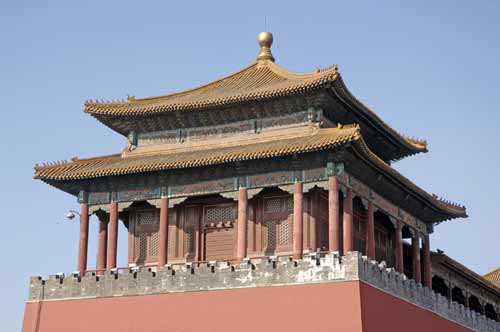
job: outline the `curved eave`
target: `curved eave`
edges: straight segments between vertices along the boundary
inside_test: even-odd
[[[476,273],[457,261],[453,259],[444,253],[436,252],[431,252],[431,260],[435,259],[441,264],[447,268],[451,270],[465,278],[477,284],[498,296],[500,296],[500,288],[494,284],[490,282],[487,278]]]
[[[455,218],[467,217],[465,207],[441,200],[420,188],[381,159],[369,149],[362,137],[359,126],[350,125],[339,128],[330,128],[320,129],[320,132],[309,137],[299,137],[280,140],[276,146],[274,141],[271,146],[250,144],[236,147],[226,150],[210,149],[204,154],[197,151],[176,158],[171,154],[161,155],[166,158],[149,159],[141,157],[127,158],[132,163],[122,164],[121,154],[85,159],[77,159],[70,162],[65,162],[35,167],[35,178],[52,183],[60,181],[75,181],[106,177],[168,170],[209,166],[244,161],[264,159],[280,157],[332,149],[351,144],[352,150],[356,157],[362,160],[379,173],[383,174],[396,186],[402,191],[411,195],[435,212],[440,217],[428,221],[437,222]]]
[[[239,71],[207,84],[192,89],[156,97],[150,97],[125,101],[100,102],[96,101],[89,101],[85,102],[84,112],[97,118],[104,117],[131,117],[157,115],[178,111],[193,111],[230,106],[236,104],[257,101],[264,101],[276,98],[301,94],[319,89],[334,81],[338,74],[337,69],[335,65],[320,71],[309,73],[298,73],[290,72],[269,61],[256,62]],[[190,102],[170,103],[170,99],[184,96],[195,95],[202,90],[209,90],[217,85],[251,71],[262,67],[266,68],[279,79],[290,80],[289,84],[278,84],[274,87],[253,88],[253,91],[230,94],[222,97],[214,97]]]
[[[141,156],[122,159],[120,154],[78,160],[70,162],[60,162],[43,166],[35,166],[35,179],[46,181],[64,181],[81,180],[114,176],[160,171],[210,166],[243,161],[266,159],[331,149],[344,145],[359,138],[359,128],[355,126],[344,126],[344,129],[332,128],[320,129],[320,133],[309,137],[296,137],[278,141],[281,145],[273,146],[271,142],[262,143],[263,148],[259,149],[260,143],[233,146],[225,150],[211,149],[192,152],[178,159],[173,158],[174,154],[159,154],[165,158],[146,163],[147,157]],[[106,164],[120,162],[120,160],[132,161],[131,166],[106,167]],[[265,148],[267,143],[271,143],[271,148]],[[208,153],[203,155],[204,151]]]
[[[415,154],[428,152],[426,141],[413,138],[403,135],[398,132],[381,119],[377,114],[359,100],[349,91],[340,74],[339,74],[332,85],[330,90],[334,95],[337,98],[350,108],[359,117],[363,118],[368,123],[372,124],[374,128],[384,136],[389,138],[400,149],[401,153],[390,160],[395,161]]]
[[[359,138],[353,145],[353,149],[357,156],[385,175],[396,185],[404,191],[409,191],[423,203],[431,208],[436,212],[445,216],[445,219],[435,221],[440,222],[447,220],[458,218],[464,218],[468,217],[465,207],[440,199],[436,196],[428,193],[419,187],[392,167],[386,163],[371,151],[362,138]]]

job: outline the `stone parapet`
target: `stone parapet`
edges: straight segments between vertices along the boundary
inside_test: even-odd
[[[359,279],[368,284],[392,295],[435,313],[441,316],[477,331],[492,332],[500,331],[500,324],[453,301],[435,292],[431,289],[416,283],[413,279],[409,279],[403,274],[397,272],[392,268],[386,268],[384,263],[379,264],[375,261],[371,261],[364,257],[360,257],[358,265],[359,271]]]
[[[101,277],[89,272],[85,276],[74,275],[66,276],[62,274],[49,276],[47,280],[37,277],[31,277],[28,302],[143,295],[242,288],[247,288],[352,281],[361,281],[390,294],[476,331],[487,332],[495,332],[500,330],[500,324],[474,312],[440,295],[397,272],[393,269],[386,268],[384,263],[379,264],[367,259],[355,251],[341,258],[336,252],[324,255],[312,254],[300,260],[293,260],[289,258],[274,258],[249,260],[237,265],[230,265],[224,262],[215,262],[198,266],[188,263],[183,265],[167,266],[160,268],[137,267],[124,270],[107,271]]]

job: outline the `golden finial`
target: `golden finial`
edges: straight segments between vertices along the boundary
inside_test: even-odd
[[[272,33],[268,32],[260,32],[258,36],[258,42],[261,48],[258,55],[257,60],[269,60],[274,62],[275,60],[272,54],[270,49],[273,42],[273,37]]]

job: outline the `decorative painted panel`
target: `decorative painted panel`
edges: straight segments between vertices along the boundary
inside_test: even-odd
[[[159,198],[161,194],[160,187],[146,188],[137,189],[123,190],[117,192],[116,196],[118,201],[137,201],[155,198]]]
[[[304,181],[306,182],[313,181],[324,180],[327,178],[326,173],[326,168],[324,167],[320,167],[322,168],[308,169],[304,170]]]
[[[179,185],[174,185],[170,187],[170,196],[177,196],[194,194],[203,193],[215,193],[225,191],[235,190],[236,185],[235,183],[236,181],[234,177],[226,178],[212,181],[196,182],[198,183]]]
[[[88,204],[93,205],[95,205],[106,204],[110,202],[110,193],[108,192],[93,192],[88,194]]]
[[[242,122],[237,122],[226,125],[221,126],[203,127],[192,128],[187,130],[188,136],[188,141],[199,141],[211,138],[224,137],[235,133],[249,131],[253,131],[254,127],[251,121],[240,121]]]
[[[289,125],[294,124],[303,123],[308,121],[308,113],[306,112],[299,112],[293,114],[287,115],[283,115],[279,117],[275,117],[267,118],[262,119],[262,128],[281,126]]]
[[[274,184],[293,183],[294,181],[293,176],[293,172],[289,171],[282,171],[280,172],[274,172],[266,174],[255,175],[249,176],[248,182],[250,187],[263,187],[268,186]]]
[[[141,146],[153,145],[158,144],[173,143],[177,142],[177,131],[159,131],[157,132],[151,132],[138,134],[138,145]]]

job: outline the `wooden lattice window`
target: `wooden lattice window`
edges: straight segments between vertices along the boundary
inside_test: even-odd
[[[293,211],[293,197],[289,196],[287,197],[276,197],[264,199],[264,218],[263,223],[264,229],[262,241],[265,251],[269,252],[290,247],[292,240],[292,233],[291,214]]]
[[[131,226],[130,226],[133,233],[133,248],[134,246],[132,262],[140,264],[151,263],[157,260],[159,249],[159,210],[152,207],[150,208],[138,208],[132,211]]]
[[[195,226],[191,225],[186,228],[185,232],[184,247],[184,251],[189,254],[193,254],[195,253],[195,249],[196,233]]]
[[[217,206],[207,207],[206,210],[206,220],[205,218],[206,223],[214,223],[230,221],[234,221],[236,217],[236,211],[235,206],[231,205],[229,206]]]
[[[270,214],[281,213],[282,211],[282,199],[280,198],[272,198],[274,199],[269,199],[265,200],[265,212],[266,214]]]

